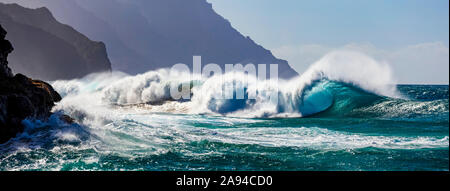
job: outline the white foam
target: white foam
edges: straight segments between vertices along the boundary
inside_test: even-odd
[[[248,128],[204,130],[207,131],[215,131],[215,133],[206,133],[204,138],[213,141],[223,142],[233,144],[253,144],[271,147],[296,147],[326,150],[340,150],[364,148],[370,147],[388,149],[410,149],[433,148],[444,148],[449,146],[449,137],[447,136],[441,138],[431,137],[407,137],[385,136],[373,136],[361,134],[341,132],[320,128],[310,128],[303,127],[299,128]]]
[[[395,81],[392,76],[392,72],[386,63],[378,62],[362,53],[343,51],[335,51],[325,56],[314,64],[301,76],[288,81],[278,80],[258,80],[253,76],[247,76],[242,73],[229,73],[201,79],[201,82],[192,89],[193,95],[190,103],[166,103],[160,106],[146,106],[152,112],[223,115],[237,117],[297,117],[312,111],[304,111],[302,104],[305,88],[309,87],[314,82],[321,79],[333,80],[353,84],[371,92],[385,96],[400,97],[395,87]],[[57,81],[53,83],[55,89],[63,94],[64,98],[57,108],[61,110],[77,108],[81,110],[100,110],[97,106],[116,104],[124,105],[166,101],[171,99],[170,88],[174,88],[183,83],[190,83],[191,74],[181,72],[174,74],[164,69],[156,71],[151,71],[134,76],[128,76],[122,73],[104,74],[94,74],[83,79],[68,81]],[[227,92],[223,90],[233,86],[248,87],[243,94],[251,98],[243,101],[226,99],[223,97]]]

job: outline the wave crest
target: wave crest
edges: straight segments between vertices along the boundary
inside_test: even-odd
[[[68,100],[79,102],[81,97],[92,105],[119,105],[164,103],[173,100],[170,93],[171,88],[178,88],[183,84],[189,83],[191,87],[192,98],[185,102],[164,107],[158,112],[175,111],[180,109],[170,107],[183,107],[183,112],[197,114],[207,114],[246,117],[298,117],[312,115],[326,110],[334,104],[338,90],[332,84],[348,84],[364,91],[377,95],[393,97],[401,97],[396,88],[391,71],[387,64],[378,62],[367,56],[355,52],[337,51],[327,55],[312,65],[303,75],[287,81],[279,79],[259,80],[254,76],[236,72],[217,75],[207,78],[200,78],[200,81],[194,83],[189,73],[175,72],[164,69],[156,71],[151,71],[134,76],[130,76],[120,73],[92,75],[82,79],[67,81],[57,81],[53,83],[54,87]],[[62,104],[75,105],[63,100]]]

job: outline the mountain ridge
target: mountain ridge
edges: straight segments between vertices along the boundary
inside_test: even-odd
[[[214,63],[218,64],[224,69],[224,64],[233,64],[240,63],[245,65],[249,63],[258,64],[278,64],[280,78],[291,78],[299,74],[286,61],[275,57],[271,52],[255,42],[249,37],[243,35],[231,25],[229,21],[214,11],[212,4],[204,0],[133,0],[129,1],[117,0],[70,0],[48,1],[38,0],[31,2],[20,0],[0,0],[4,2],[14,2],[32,7],[46,6],[53,12],[58,12],[57,19],[66,21],[68,25],[77,24],[76,29],[107,44],[109,53],[114,68],[132,74],[142,73],[151,70],[170,67],[175,64],[182,63],[192,66],[192,56],[202,56],[203,64]],[[117,36],[118,40],[112,41],[109,33],[104,37],[99,33],[108,25]],[[121,55],[122,51],[109,51],[110,50],[125,50],[128,46],[139,58],[131,56]],[[67,4],[78,5],[69,15],[61,12]],[[86,16],[87,12],[91,15],[91,19],[87,19],[84,23],[74,21],[79,17]],[[107,24],[95,26],[89,24],[90,20],[97,22],[101,21]],[[118,41],[123,42],[123,45],[117,44]]]
[[[58,22],[47,8],[43,8],[31,9],[22,7],[17,4],[6,4],[0,3],[0,21],[10,32],[7,38],[15,45],[16,49],[10,56],[10,66],[14,71],[28,75],[34,78],[38,78],[46,80],[69,79],[82,77],[90,73],[107,71],[111,71],[111,64],[107,56],[106,48],[104,43],[92,41],[82,34],[78,32],[70,26]]]

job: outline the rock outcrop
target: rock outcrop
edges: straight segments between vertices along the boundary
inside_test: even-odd
[[[29,9],[16,4],[6,4],[0,3],[0,22],[9,32],[7,39],[14,45],[15,51],[9,56],[9,65],[13,72],[22,73],[33,78],[37,78],[45,80],[54,80],[79,78],[91,73],[107,71],[111,71],[111,64],[107,55],[105,44],[101,42],[94,42],[68,25],[62,24],[56,20],[47,8]]]
[[[0,27],[0,77],[12,77],[13,75],[10,68],[9,69],[7,59],[9,52],[10,54],[13,50],[13,48],[11,44],[8,40],[5,40],[6,32],[4,29]]]
[[[22,121],[28,117],[44,119],[51,115],[51,110],[55,102],[61,101],[61,96],[47,83],[43,81],[31,79],[22,74],[13,75],[8,65],[7,57],[13,50],[11,43],[7,40],[5,40],[6,32],[0,24],[0,144],[7,141],[23,130]]]

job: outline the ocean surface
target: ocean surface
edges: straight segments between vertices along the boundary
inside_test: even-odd
[[[76,80],[51,83],[64,98],[54,109],[55,113],[48,121],[29,119],[23,122],[26,127],[24,132],[0,147],[0,170],[148,170],[152,171],[195,170],[238,170],[335,171],[449,171],[449,85],[392,85],[385,74],[389,72],[381,65],[366,57],[355,59],[367,63],[364,68],[349,70],[354,65],[338,64],[341,71],[335,68],[327,69],[331,64],[336,65],[332,55],[315,64],[301,77],[287,81],[256,81],[243,88],[245,99],[221,99],[214,96],[220,88],[240,84],[243,78],[238,75],[228,76],[222,80],[211,78],[196,81],[190,80],[192,98],[182,101],[174,101],[168,98],[168,87],[187,82],[183,75],[170,76],[166,71],[152,71],[136,76],[129,76],[125,74],[99,74]],[[76,120],[77,124],[66,124],[59,119],[62,114],[68,114]],[[277,100],[267,99],[268,92],[276,92]],[[259,94],[252,97],[252,88]]]

